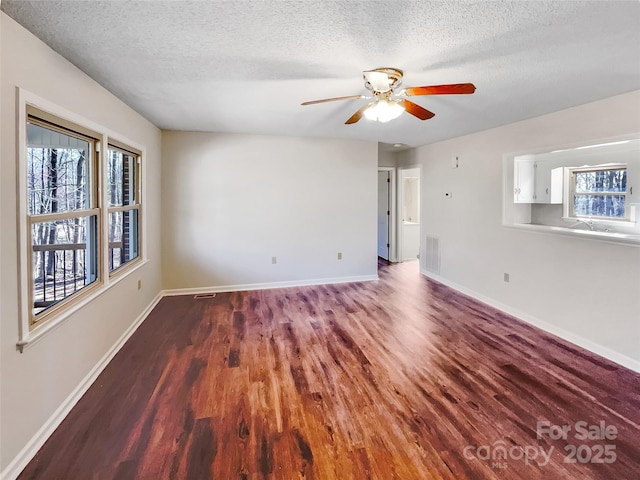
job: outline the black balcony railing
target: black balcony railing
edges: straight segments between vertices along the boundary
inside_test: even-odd
[[[123,242],[110,242],[109,245],[108,262],[109,260],[109,270],[110,272],[116,269],[121,266],[124,262],[123,253]]]
[[[83,243],[69,243],[67,244],[41,245],[33,245],[33,303],[34,313],[39,313],[75,293],[96,280],[97,276],[95,272],[87,274],[87,245]],[[123,247],[122,242],[110,242],[108,255],[109,269],[119,266]]]

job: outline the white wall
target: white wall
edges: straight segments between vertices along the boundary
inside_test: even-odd
[[[1,276],[0,377],[0,471],[6,471],[7,467],[104,355],[152,301],[161,289],[160,250],[160,156],[161,134],[159,130],[2,13],[1,18],[1,169],[1,199],[0,260],[2,264]],[[146,195],[143,206],[147,222],[147,255],[150,261],[132,275],[122,280],[28,348],[21,354],[15,349],[18,338],[18,298],[16,155],[16,90],[17,86],[142,145],[146,148]],[[137,291],[137,279],[142,280],[142,289]]]
[[[377,236],[377,144],[369,142],[340,140],[165,131],[162,142],[163,160],[163,282],[166,289],[187,288],[255,286],[283,282],[297,283],[377,276],[376,240]],[[338,251],[343,253],[343,260],[337,260]],[[272,264],[274,255],[278,263]]]
[[[380,143],[378,145],[378,167],[396,167],[396,160],[394,152],[388,150],[388,147]]]
[[[422,249],[426,233],[440,238],[441,254],[440,279],[572,340],[640,371],[640,247],[586,239],[523,231],[502,226],[503,155],[589,141],[640,132],[640,90],[589,104],[486,131],[422,147],[398,154],[399,165],[422,164]],[[460,156],[459,168],[453,169],[451,159]],[[510,284],[503,281],[504,272],[510,273]],[[447,191],[453,192],[452,198],[444,198]]]

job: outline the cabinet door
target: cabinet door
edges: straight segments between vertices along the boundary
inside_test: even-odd
[[[632,205],[640,205],[640,154],[634,158],[627,162],[627,204]]]
[[[534,203],[549,203],[550,195],[550,173],[551,169],[548,163],[536,161],[535,167],[535,184]]]
[[[514,203],[533,203],[535,200],[535,162],[533,159],[533,155],[524,155],[524,156],[514,158]]]
[[[543,162],[537,162],[535,169],[535,195],[534,199],[535,203],[546,204],[559,204],[563,203],[563,173],[564,169],[561,167],[555,168],[551,168]]]
[[[548,203],[553,204],[562,204],[564,199],[563,191],[564,187],[564,176],[565,168],[561,167],[551,169],[550,176],[550,183]]]

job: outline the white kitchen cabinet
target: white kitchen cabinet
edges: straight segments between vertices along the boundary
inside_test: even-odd
[[[528,203],[559,204],[563,204],[563,168],[550,168],[547,162],[537,162],[534,155],[522,155],[514,158],[514,203]]]
[[[640,206],[640,152],[636,151],[636,157],[627,162],[627,204]]]
[[[514,203],[534,203],[535,199],[535,164],[534,155],[522,155],[514,158]]]
[[[564,168],[560,167],[551,169],[539,163],[534,166],[535,174],[535,190],[534,203],[547,204],[563,204],[563,191],[564,181],[563,183]]]

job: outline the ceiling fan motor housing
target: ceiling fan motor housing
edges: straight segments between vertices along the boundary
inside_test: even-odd
[[[363,77],[365,81],[365,87],[370,90],[375,94],[390,92],[402,84],[403,71],[395,68],[383,67],[363,72]]]

